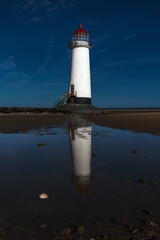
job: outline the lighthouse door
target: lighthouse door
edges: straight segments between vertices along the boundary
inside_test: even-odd
[[[74,84],[72,84],[71,87],[71,94],[74,95]]]

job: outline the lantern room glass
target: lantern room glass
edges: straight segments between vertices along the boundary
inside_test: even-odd
[[[75,33],[74,35],[73,33],[72,41],[84,41],[88,42],[89,40],[89,35],[85,33]]]

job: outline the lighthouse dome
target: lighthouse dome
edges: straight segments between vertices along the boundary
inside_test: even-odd
[[[89,35],[86,30],[85,31],[82,27],[82,24],[80,24],[79,26],[79,30],[78,28],[77,30],[73,32],[72,39],[72,41],[84,41],[88,42],[89,40]]]
[[[80,28],[75,31],[74,32],[73,34],[79,33],[83,33],[88,35],[87,31],[83,29],[82,28],[82,24],[80,24],[79,27]]]

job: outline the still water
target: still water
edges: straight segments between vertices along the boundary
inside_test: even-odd
[[[109,236],[124,236],[129,234],[127,227],[132,224],[136,226],[140,226],[143,220],[147,218],[147,212],[152,213],[152,219],[156,224],[160,225],[160,184],[157,186],[152,186],[152,182],[156,182],[160,183],[160,136],[136,133],[128,131],[101,127],[87,123],[76,124],[71,123],[58,128],[54,126],[50,126],[37,130],[31,130],[25,133],[9,134],[0,134],[1,149],[0,155],[0,226],[5,233],[4,239],[53,239],[58,230],[66,228],[74,229],[79,226],[83,226],[85,230],[85,239],[105,234]],[[42,201],[38,199],[38,194],[45,193],[49,194],[49,199]],[[145,179],[147,183],[143,184],[136,181],[141,178]],[[37,143],[46,143],[45,146],[38,147]],[[47,224],[44,230],[40,228],[41,224]],[[131,153],[134,149],[138,153]]]

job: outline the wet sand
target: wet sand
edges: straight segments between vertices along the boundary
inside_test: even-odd
[[[52,125],[57,126],[57,127],[66,123],[70,117],[70,115],[60,114],[55,114],[51,115],[45,114],[35,114],[37,115],[31,114],[14,114],[10,115],[2,114],[0,116],[0,133],[16,133],[23,132],[21,133],[27,132],[33,129],[37,129],[36,130],[46,126],[50,126]]]
[[[86,114],[80,115],[72,114],[74,115],[66,114],[14,114],[10,115],[0,114],[0,133],[9,133],[26,132],[32,129],[39,129],[44,126],[52,125],[56,125],[58,126],[67,123],[69,119],[73,118],[74,122],[74,117],[78,118],[79,116],[84,119],[92,123],[102,126],[127,130],[144,133],[144,132],[153,134],[160,135],[160,110],[106,110],[101,114]]]
[[[98,115],[94,114],[90,115],[86,115],[85,118],[89,121],[95,124],[102,126],[127,130],[144,133],[149,133],[153,134],[160,135],[160,111],[140,111],[134,110],[132,111],[116,110],[114,111],[108,111],[108,114],[100,114]]]

